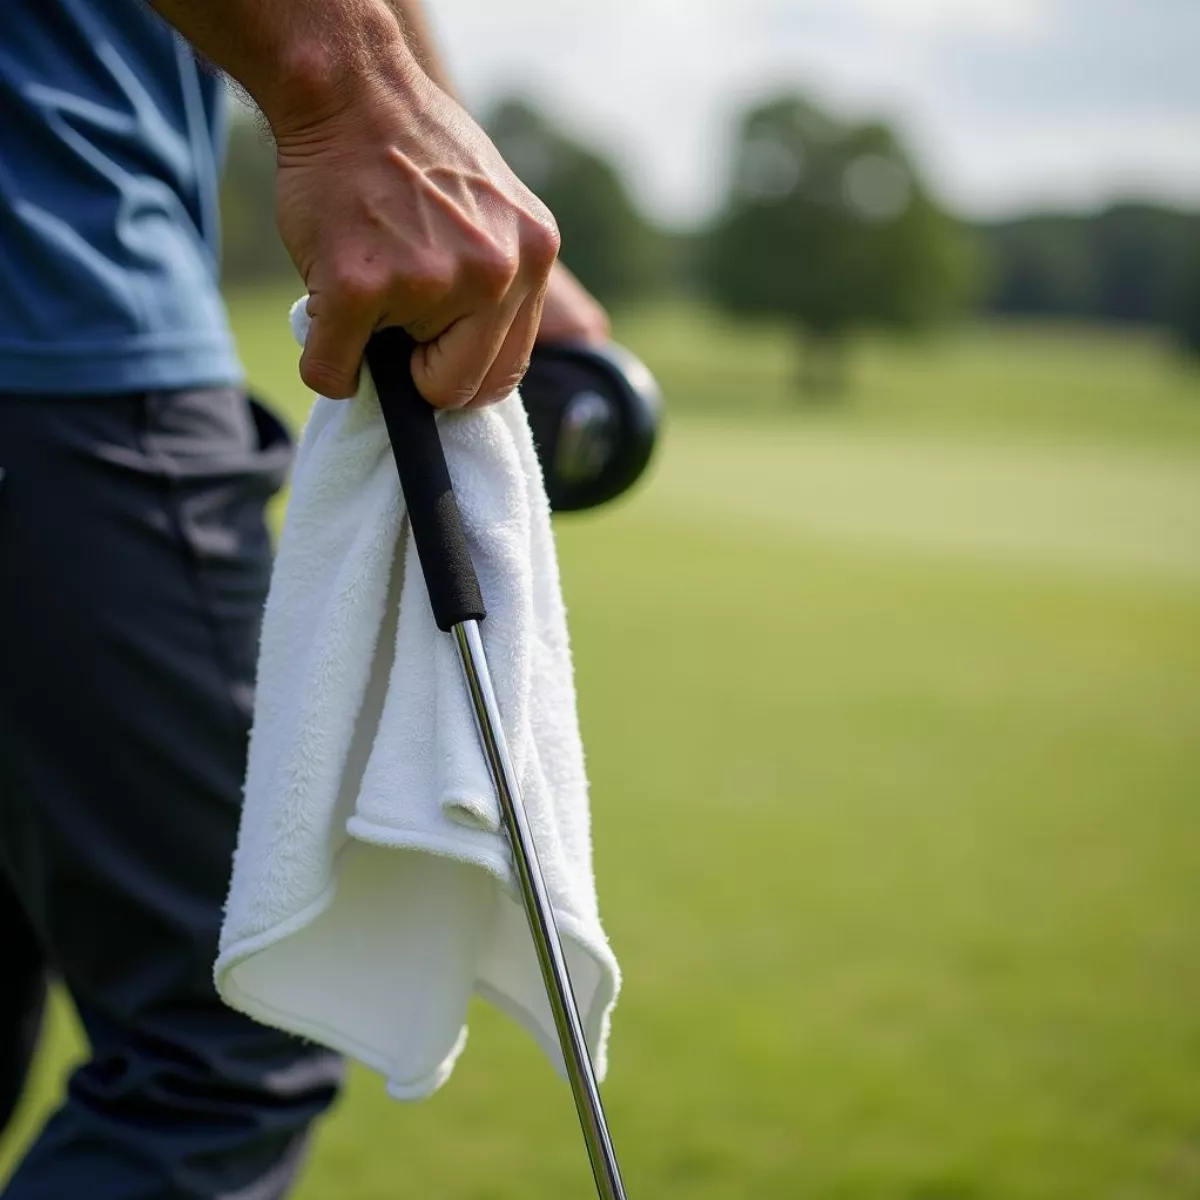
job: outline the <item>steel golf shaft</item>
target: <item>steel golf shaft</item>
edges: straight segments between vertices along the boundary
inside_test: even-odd
[[[437,628],[454,636],[481,741],[498,798],[515,870],[600,1200],[626,1200],[561,943],[522,802],[477,624],[487,614],[432,409],[418,392],[411,376],[411,357],[416,344],[401,328],[387,328],[371,336],[365,356],[374,380],[400,478],[410,524]]]
[[[601,1200],[627,1200],[596,1081],[564,955],[506,741],[477,622],[466,619],[452,629],[483,746],[498,797],[524,907],[528,919],[597,1188]]]

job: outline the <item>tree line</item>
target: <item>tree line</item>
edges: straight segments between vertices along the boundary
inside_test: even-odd
[[[1002,314],[1076,317],[1095,321],[1169,325],[1181,319],[1189,281],[1200,270],[1200,214],[1144,203],[1124,203],[1087,215],[1043,213],[977,227],[992,269],[982,301],[987,311]]]
[[[783,320],[796,329],[802,387],[810,391],[837,389],[848,339],[865,327],[914,330],[966,313],[1145,324],[1166,328],[1200,363],[1200,214],[1147,204],[1118,204],[1093,214],[1034,214],[1006,221],[970,224],[940,205],[898,132],[883,121],[847,122],[801,95],[783,95],[749,107],[738,120],[720,211],[702,229],[665,230],[646,217],[610,155],[584,143],[527,99],[511,98],[497,105],[484,121],[506,160],[557,216],[565,260],[602,301],[614,306],[666,293],[703,295],[732,313]],[[253,121],[242,120],[231,129],[223,196],[225,278],[233,283],[287,277],[293,270],[273,227],[273,150]]]

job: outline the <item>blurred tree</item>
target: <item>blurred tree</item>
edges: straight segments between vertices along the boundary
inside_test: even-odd
[[[651,225],[636,206],[616,166],[601,153],[572,138],[523,98],[508,98],[497,105],[484,125],[514,172],[548,205],[557,219],[562,239],[562,259],[599,299],[609,305],[634,298],[659,285],[667,269],[668,250],[659,231]]]
[[[277,231],[274,204],[275,150],[269,135],[246,109],[236,108],[231,124],[221,194],[222,239],[222,272],[224,281],[235,284],[275,279],[296,279],[296,272]]]
[[[1176,340],[1180,347],[1200,366],[1200,237],[1198,237],[1189,256],[1187,269],[1183,275],[1176,299],[1173,324]]]
[[[725,208],[709,234],[706,272],[709,289],[722,305],[737,313],[783,317],[795,324],[801,338],[800,387],[806,392],[839,390],[844,380],[844,355],[847,336],[864,325],[914,330],[958,308],[969,298],[973,259],[965,232],[935,204],[893,132],[883,123],[851,125],[840,122],[802,97],[784,97],[751,109],[741,119]]]

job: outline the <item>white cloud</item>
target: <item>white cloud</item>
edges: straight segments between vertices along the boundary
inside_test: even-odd
[[[860,5],[873,16],[923,31],[956,32],[1023,40],[1045,35],[1052,27],[1052,5],[1050,0],[860,0]]]
[[[1045,120],[1036,127],[984,130],[982,140],[988,153],[980,153],[979,136],[958,134],[961,144],[949,140],[936,159],[956,165],[948,182],[955,196],[979,212],[1002,212],[1033,204],[1050,207],[1085,207],[1107,198],[1156,198],[1186,205],[1200,202],[1200,117],[1185,117],[1147,122],[1139,119]]]
[[[1190,49],[1200,25],[1199,0],[569,0],[429,0],[468,100],[476,106],[515,88],[530,90],[563,120],[615,151],[631,171],[640,194],[661,214],[686,221],[710,211],[722,180],[732,110],[778,88],[803,88],[849,111],[895,117],[948,198],[981,213],[1057,196],[1081,204],[1137,186],[1200,202],[1200,78]]]

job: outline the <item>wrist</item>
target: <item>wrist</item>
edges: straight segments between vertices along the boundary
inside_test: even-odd
[[[421,71],[387,5],[368,0],[355,6],[349,33],[344,5],[328,6],[338,17],[284,35],[271,59],[271,69],[258,81],[242,80],[269,123],[277,142],[305,134],[359,103],[364,94],[383,85],[393,91],[408,92]]]

